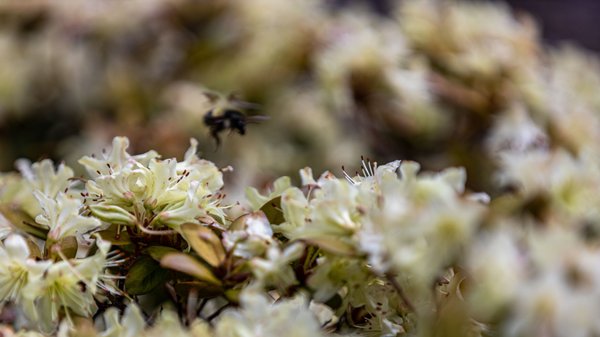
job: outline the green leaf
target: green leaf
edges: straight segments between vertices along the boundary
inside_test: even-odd
[[[282,211],[281,204],[281,197],[279,196],[274,198],[263,205],[260,209],[267,217],[270,224],[277,225],[286,222]]]
[[[75,236],[68,236],[59,241],[58,245],[59,245],[60,249],[65,256],[69,258],[75,258],[79,246],[77,240]]]
[[[347,256],[356,256],[356,251],[353,245],[344,242],[334,237],[319,237],[317,238],[308,238],[303,240],[309,243],[317,246],[325,251],[338,255]]]
[[[36,224],[34,219],[29,216],[29,215],[18,208],[8,205],[4,204],[0,206],[0,217],[5,218],[2,220],[7,220],[10,225],[15,228],[29,234],[41,239],[46,240],[48,231],[49,229],[41,227]]]
[[[62,256],[70,259],[76,257],[78,248],[78,243],[75,236],[69,236],[64,238],[57,242],[52,241],[48,240],[45,245],[45,257],[56,260],[60,260]]]
[[[236,304],[239,303],[241,290],[239,289],[228,289],[224,294],[228,301],[229,300],[231,302]]]
[[[36,243],[34,238],[30,236],[25,236],[26,242],[30,252],[30,257],[36,259],[42,259],[43,257],[42,252],[41,252],[39,247]]]
[[[150,246],[144,250],[144,253],[146,253],[152,257],[155,261],[160,262],[160,261],[163,257],[169,253],[180,252],[176,249],[171,247],[161,246]]]
[[[222,284],[220,280],[214,276],[210,269],[205,266],[193,257],[187,254],[181,253],[171,253],[166,255],[161,259],[160,264],[161,266],[181,272],[192,276],[200,280],[219,286]]]
[[[169,275],[169,271],[162,269],[159,263],[154,260],[149,256],[143,255],[133,265],[126,276],[125,283],[125,290],[131,295],[139,295],[148,293],[167,282]]]
[[[109,241],[113,245],[118,246],[122,246],[130,244],[131,242],[129,234],[125,228],[122,228],[120,232],[117,232],[119,225],[111,225],[108,229],[98,232],[103,240]]]
[[[176,292],[184,299],[189,293],[191,289],[196,289],[200,298],[210,298],[218,296],[223,293],[223,288],[219,286],[212,284],[200,281],[185,281],[183,282],[179,282],[174,285]]]
[[[191,223],[187,223],[182,226],[183,236],[195,252],[205,261],[213,267],[217,267],[221,265],[225,259],[226,255],[220,239],[209,227]]]

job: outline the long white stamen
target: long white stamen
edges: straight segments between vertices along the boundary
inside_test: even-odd
[[[367,166],[363,156],[361,156],[361,162],[363,175],[365,175],[365,177],[370,176],[369,170]]]
[[[125,262],[129,260],[129,258],[117,259],[115,259],[116,257],[112,259],[107,259],[105,265],[108,266],[116,266],[120,265]]]
[[[344,166],[342,166],[342,171],[345,178],[348,181],[353,185],[355,185],[357,184],[355,180],[346,172]]]
[[[104,274],[99,276],[102,279],[125,279],[126,277],[127,276],[121,275],[116,275]]]
[[[367,162],[370,175],[370,176],[374,176],[374,173],[373,166],[369,158],[367,158]]]

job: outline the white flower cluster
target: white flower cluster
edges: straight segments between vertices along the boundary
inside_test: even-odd
[[[278,336],[289,331],[295,336],[336,335],[396,336],[435,333],[449,329],[480,336],[496,330],[502,336],[530,336],[549,331],[557,335],[590,335],[599,331],[595,318],[600,296],[597,201],[598,163],[591,156],[576,156],[565,151],[525,148],[505,150],[499,183],[513,188],[492,200],[487,194],[466,191],[466,170],[452,167],[437,173],[421,172],[418,162],[396,161],[381,166],[362,160],[362,175],[337,177],[327,171],[316,179],[309,167],[300,171],[302,184],[296,188],[286,176],[278,179],[266,195],[250,187],[247,192],[249,210],[235,219],[221,202],[222,174],[213,164],[196,157],[194,140],[183,161],[159,160],[156,152],[135,156],[127,154],[127,138],[115,138],[113,148],[100,159],[85,156],[81,161],[92,176],[80,187],[69,168],[61,165],[55,172],[50,161],[21,166],[23,178],[5,175],[2,200],[12,200],[1,208],[9,225],[0,249],[0,298],[7,308],[18,308],[26,320],[22,326],[66,336],[85,329],[76,317],[94,317],[99,306],[124,305],[123,299],[134,300],[121,319],[115,308],[109,308],[89,333],[99,336],[158,336],[167,332],[182,336]],[[166,311],[148,327],[143,310],[157,310],[129,295],[153,296],[159,286],[173,293],[172,302],[185,317]],[[18,217],[35,222],[14,225]],[[165,274],[166,268],[178,273]]]
[[[79,336],[83,334],[92,337],[158,337],[167,335],[175,337],[224,337],[257,336],[273,337],[285,334],[296,337],[311,336],[323,336],[318,315],[322,318],[331,316],[320,308],[309,304],[305,295],[299,295],[291,299],[286,299],[275,302],[271,299],[253,291],[245,291],[241,297],[241,309],[224,312],[213,326],[199,320],[192,322],[189,327],[182,326],[176,313],[171,310],[164,310],[151,328],[147,326],[142,312],[138,306],[134,304],[129,305],[121,316],[116,308],[110,308],[103,314],[103,322],[104,328],[97,331],[92,328],[84,332],[74,329],[63,323],[57,333],[57,337]],[[23,330],[16,334],[7,328],[4,336],[28,336],[32,337],[45,336],[34,331],[27,331]],[[290,326],[290,318],[293,318],[293,326]]]
[[[20,306],[28,320],[36,323],[41,331],[52,332],[64,314],[70,322],[72,314],[87,317],[95,313],[97,307],[94,297],[97,293],[99,286],[109,290],[102,282],[111,276],[103,274],[107,263],[107,254],[110,247],[109,243],[101,240],[97,240],[98,249],[97,253],[89,257],[80,259],[58,261],[54,262],[50,260],[36,261],[31,255],[27,240],[20,235],[14,234],[6,239],[0,249],[0,262],[2,266],[0,270],[0,298],[2,302],[11,301]]]
[[[85,156],[81,161],[92,179],[75,178],[72,169],[61,163],[55,171],[52,161],[46,160],[32,164],[22,160],[17,163],[21,177],[10,174],[2,175],[2,204],[3,222],[0,251],[0,303],[19,307],[29,323],[35,323],[41,331],[52,332],[64,317],[72,325],[74,316],[91,317],[96,313],[99,303],[106,300],[107,296],[126,296],[114,283],[125,276],[111,275],[107,268],[116,268],[126,262],[118,251],[110,251],[111,243],[101,239],[102,231],[114,228],[127,232],[122,228],[130,227],[132,232],[153,235],[160,231],[154,228],[168,227],[168,231],[178,233],[182,223],[199,223],[215,217],[222,221],[225,211],[219,206],[222,196],[218,193],[223,184],[221,172],[210,162],[199,159],[196,155],[197,142],[192,139],[192,145],[181,163],[173,159],[161,161],[158,154],[153,151],[135,157],[127,153],[128,142],[127,138],[114,138],[113,149],[99,159]],[[115,241],[112,235],[107,240]]]
[[[303,183],[302,189],[290,185],[289,180],[280,179],[269,196],[259,196],[251,189],[247,195],[254,207],[263,209],[273,200],[280,199],[282,216],[281,223],[272,223],[274,230],[292,242],[303,242],[320,248],[324,252],[316,256],[308,274],[307,284],[314,292],[314,299],[326,302],[337,296],[344,303],[339,310],[362,309],[363,322],[354,324],[369,333],[391,336],[410,330],[415,321],[406,315],[414,310],[426,312],[431,310],[430,298],[424,295],[446,272],[446,268],[458,261],[462,249],[468,247],[481,221],[486,208],[483,202],[488,196],[465,193],[464,186],[466,178],[464,170],[450,169],[438,174],[418,174],[418,163],[398,161],[379,166],[363,163],[363,176],[338,178],[327,172],[315,181],[309,168],[301,171]],[[274,264],[293,248],[293,244],[283,253],[267,254]],[[410,288],[417,297],[410,299],[402,292],[404,287]],[[259,260],[257,273],[263,273],[265,262]],[[290,273],[283,267],[279,267],[279,277]],[[281,279],[279,284],[291,284]]]
[[[50,161],[21,166],[25,181],[7,175],[7,185],[27,186],[32,196],[13,193],[12,210],[18,209],[36,219],[35,223],[22,225],[14,230],[41,230],[41,251],[33,254],[28,246],[38,247],[33,238],[10,233],[1,251],[6,269],[1,269],[3,301],[15,303],[30,321],[37,321],[42,331],[51,331],[64,321],[60,334],[73,328],[73,315],[87,317],[94,315],[100,302],[146,291],[142,280],[151,275],[154,258],[164,267],[182,272],[209,284],[207,290],[224,296],[210,301],[210,307],[225,301],[243,306],[241,310],[229,310],[219,315],[214,330],[203,323],[193,324],[190,331],[181,328],[174,318],[160,320],[148,331],[137,308],[131,306],[122,320],[134,322],[126,326],[120,323],[113,308],[107,311],[103,335],[155,334],[171,321],[184,336],[196,329],[209,330],[217,336],[258,335],[277,336],[288,328],[287,320],[292,317],[304,322],[293,333],[299,336],[307,336],[338,330],[341,316],[350,315],[346,327],[370,334],[390,336],[414,330],[417,316],[432,309],[428,287],[448,272],[472,237],[485,208],[475,195],[464,192],[465,170],[450,169],[438,174],[418,174],[419,164],[399,161],[379,166],[363,162],[363,176],[338,178],[327,172],[315,180],[309,167],[301,171],[302,187],[293,187],[287,176],[277,180],[271,193],[262,195],[254,189],[248,189],[248,202],[254,210],[231,221],[218,193],[223,185],[221,172],[211,163],[197,158],[195,140],[181,163],[173,159],[159,160],[155,151],[135,156],[127,154],[128,139],[116,137],[113,142],[113,148],[100,158],[85,156],[80,161],[91,177],[81,187],[70,169],[62,165],[55,172]],[[192,255],[177,251],[187,247],[178,240],[161,240],[182,234]],[[109,251],[110,245],[93,232],[98,232],[124,251]],[[112,276],[107,272],[126,265],[128,273]],[[198,295],[196,291],[187,293],[191,304]],[[185,284],[187,278],[175,277],[171,282]],[[96,254],[87,246],[95,238]],[[268,295],[281,300],[269,305]],[[118,281],[126,276],[125,287]],[[129,235],[129,241],[116,236]],[[409,297],[404,288],[412,290]]]
[[[101,158],[85,156],[79,161],[85,167],[92,178],[86,184],[85,196],[92,214],[98,218],[110,223],[115,223],[137,227],[143,230],[165,226],[178,231],[181,224],[205,216],[223,217],[223,210],[219,207],[220,199],[219,190],[223,187],[222,173],[211,162],[197,158],[197,141],[193,139],[190,149],[186,152],[184,160],[180,163],[173,159],[161,160],[156,152],[152,151],[136,156],[131,156],[126,152],[129,142],[126,138],[118,137],[113,140],[113,149]]]
[[[17,163],[22,175],[22,180],[8,174],[2,178],[5,185],[2,191],[8,202],[3,210],[7,223],[6,229],[2,235],[4,240],[0,247],[0,277],[1,281],[0,302],[18,304],[29,322],[35,322],[41,331],[50,332],[54,330],[61,319],[65,317],[72,323],[72,315],[89,316],[95,313],[97,307],[95,298],[100,288],[106,293],[112,293],[111,276],[105,272],[105,268],[110,265],[109,251],[111,244],[97,237],[91,237],[88,233],[99,230],[101,226],[101,220],[86,215],[82,196],[70,190],[74,171],[62,164],[55,170],[50,159],[31,165],[24,160]],[[94,249],[95,253],[89,249],[91,244]]]

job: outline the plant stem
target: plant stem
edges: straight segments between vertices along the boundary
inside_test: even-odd
[[[415,307],[407,296],[400,284],[398,282],[392,274],[388,273],[385,274],[387,280],[389,281],[400,297],[408,309],[414,312],[415,312]]]

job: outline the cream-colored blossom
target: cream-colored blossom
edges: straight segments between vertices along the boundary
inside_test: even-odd
[[[0,241],[4,240],[7,237],[12,233],[13,233],[13,229],[11,224],[7,218],[3,215],[0,212]]]
[[[69,318],[70,312],[85,317],[90,317],[97,309],[94,297],[98,288],[105,277],[104,272],[106,265],[106,257],[111,243],[97,239],[98,252],[94,255],[83,259],[65,260],[52,263],[36,275],[27,285],[23,291],[26,303],[24,307],[26,315],[44,331],[49,332],[56,328],[63,313]]]
[[[295,230],[288,234],[291,238],[313,239],[326,237],[351,243],[362,227],[361,219],[364,214],[360,211],[366,208],[359,202],[375,196],[372,192],[367,191],[367,196],[360,195],[362,191],[356,186],[343,179],[333,179],[324,181],[321,187],[313,191],[308,202],[303,195],[297,192],[294,194],[286,193],[281,206],[289,217],[296,208],[296,214],[288,219],[283,228],[287,227]],[[304,204],[308,205],[305,212],[301,211]]]
[[[521,153],[533,150],[544,150],[548,148],[549,144],[549,140],[548,135],[544,132],[540,126],[536,124],[528,114],[524,106],[520,105],[516,105],[504,113],[498,116],[491,131],[487,142],[487,146],[490,152],[494,155],[504,152],[512,152]]]
[[[69,186],[69,178],[73,178],[74,174],[73,170],[62,162],[55,171],[53,162],[51,160],[47,159],[32,164],[26,160],[22,159],[17,161],[16,165],[24,179],[31,185],[32,189],[37,190],[49,197],[55,197],[60,192]]]
[[[585,155],[575,156],[563,150],[551,151],[553,152],[536,151],[525,154],[506,154],[501,158],[502,170],[499,175],[500,183],[504,185],[515,187],[522,198],[545,197],[548,201],[548,215],[555,218],[554,222],[564,225],[573,224],[572,218],[594,224],[600,217],[600,212],[596,206],[600,200],[596,191],[596,187],[600,182],[600,163],[593,154],[589,153]]]
[[[281,208],[285,221],[281,224],[273,224],[273,230],[284,235],[289,238],[293,238],[305,224],[310,212],[309,203],[301,190],[295,187],[290,187],[281,194]]]
[[[100,228],[101,223],[97,218],[82,216],[80,212],[83,205],[81,200],[76,198],[72,198],[61,192],[54,198],[50,198],[46,195],[37,191],[34,191],[35,198],[39,201],[42,213],[36,217],[35,221],[49,229],[48,235],[48,239],[56,242],[65,237],[78,234],[80,235]]]
[[[85,167],[91,177],[94,178],[104,175],[110,175],[118,172],[125,168],[130,167],[137,162],[141,163],[143,165],[147,165],[150,160],[160,157],[157,152],[151,151],[136,156],[132,156],[126,151],[129,146],[129,140],[125,137],[115,137],[112,142],[112,149],[106,153],[102,153],[101,158],[97,158],[94,156],[84,156],[78,162]]]
[[[599,333],[600,329],[596,314],[600,308],[600,253],[596,247],[585,246],[575,234],[560,227],[555,227],[546,231],[532,230],[525,238],[528,245],[528,258],[529,268],[536,271],[520,281],[516,296],[512,304],[512,314],[504,326],[507,336],[529,336],[544,333],[559,336],[589,336]]]
[[[525,68],[535,63],[536,29],[530,20],[517,20],[509,11],[508,7],[502,4],[479,2],[454,2],[450,4],[438,0],[412,1],[402,2],[398,19],[410,46],[433,58],[448,70],[460,76],[476,78],[480,80],[499,79],[505,71],[511,75],[520,68]]]
[[[275,242],[273,238],[273,231],[266,216],[261,212],[256,212],[245,215],[234,223],[235,226],[223,233],[223,245],[228,251],[232,251],[233,255],[249,259],[256,256],[262,256]]]
[[[330,24],[322,33],[326,48],[320,48],[315,54],[315,65],[323,89],[328,93],[328,97],[341,112],[353,110],[353,99],[350,85],[353,74],[378,74],[393,69],[398,65],[398,61],[407,51],[403,36],[399,32],[399,27],[386,20],[382,20],[368,13],[356,12],[343,13],[330,20]]]
[[[172,310],[168,309],[162,312],[155,325],[145,331],[144,336],[151,337],[160,337],[164,336],[181,337],[190,337],[192,336],[186,327],[181,324],[180,319],[176,312]]]
[[[276,287],[281,290],[284,290],[288,287],[297,283],[296,277],[292,268],[291,263],[300,258],[304,251],[304,245],[298,242],[296,242],[282,250],[278,247],[272,246],[267,249],[266,258],[255,258],[250,261],[252,268],[252,272],[259,283],[264,287]]]
[[[291,186],[291,181],[289,177],[279,177],[273,184],[273,190],[269,194],[265,195],[260,194],[256,188],[250,187],[246,189],[246,199],[250,204],[253,210],[259,210],[264,204],[273,199],[279,196],[287,189]]]
[[[328,306],[324,304],[318,302],[314,301],[310,301],[309,310],[315,315],[318,320],[320,325],[325,328],[330,327],[334,327],[339,321],[339,317],[337,317],[332,309]]]
[[[472,287],[468,293],[467,298],[477,318],[487,320],[507,308],[510,303],[516,299],[520,287],[524,281],[527,267],[525,258],[517,246],[518,236],[508,229],[514,223],[509,223],[504,227],[484,234],[473,245],[467,256],[467,262],[469,274],[472,278]]]
[[[354,291],[359,290],[367,284],[371,276],[368,266],[362,260],[327,255],[317,259],[317,264],[308,280],[308,285],[314,292],[313,299],[320,302],[326,302],[339,292],[343,291],[348,292],[352,295]]]
[[[14,234],[5,239],[2,246],[0,245],[0,278],[0,302],[13,301],[21,303],[24,295],[23,289],[35,276],[31,275],[48,266],[49,262],[36,262],[30,255],[30,251],[26,241],[22,236]]]
[[[215,330],[217,337],[231,337],[254,336],[272,337],[285,335],[293,337],[314,336],[322,336],[319,323],[314,315],[308,308],[308,302],[305,296],[299,295],[291,299],[282,299],[274,303],[265,296],[250,289],[241,293],[241,310],[230,310],[223,313],[216,323]],[[293,317],[293,325],[289,323]]]
[[[19,206],[32,217],[36,217],[42,211],[34,195],[35,190],[49,198],[54,198],[60,193],[66,193],[72,182],[68,180],[74,176],[73,170],[62,162],[55,170],[53,162],[47,159],[31,164],[28,160],[20,159],[15,164],[19,170],[24,181],[19,192],[11,202],[21,205]]]
[[[86,185],[86,194],[92,213],[105,221],[119,224],[158,227],[165,225],[176,230],[185,222],[197,222],[199,217],[212,216],[224,221],[224,213],[219,192],[223,185],[222,174],[213,163],[198,158],[196,154],[197,148],[197,141],[193,139],[183,161],[179,163],[176,159],[158,160],[158,154],[151,152],[137,156],[132,156],[127,153],[128,140],[124,138],[115,138],[112,150],[102,160],[89,157],[82,158],[80,162],[90,171],[96,172]]]
[[[437,174],[425,173],[417,176],[419,166],[415,163],[403,162],[400,167],[400,176],[387,175],[387,179],[380,185],[381,193],[378,206],[374,207],[364,223],[364,229],[359,233],[361,249],[368,254],[370,262],[377,271],[383,272],[389,269],[406,273],[425,283],[432,282],[442,269],[470,240],[476,228],[477,222],[484,209],[479,203],[463,197],[465,179],[465,172],[461,169],[448,169]]]
[[[134,304],[130,304],[125,311],[123,317],[119,318],[120,314],[118,309],[113,307],[108,309],[104,314],[105,329],[98,335],[101,337],[133,337],[140,336],[144,330],[145,326],[145,321],[138,306]]]

